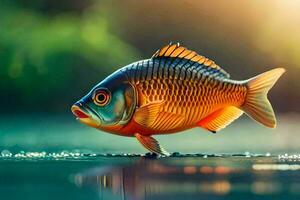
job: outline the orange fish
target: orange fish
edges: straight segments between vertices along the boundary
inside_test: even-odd
[[[267,94],[280,76],[286,71],[282,68],[276,68],[249,79],[240,81],[230,79],[230,75],[212,61],[178,44],[168,45],[160,49],[149,59],[139,61],[128,65],[116,71],[94,87],[88,94],[72,106],[72,111],[79,121],[95,128],[118,135],[136,137],[141,144],[150,151],[162,155],[169,155],[152,136],[158,134],[169,134],[196,127],[200,127],[212,132],[219,131],[241,116],[244,112],[259,123],[272,128],[276,127],[276,121],[273,109],[267,98]]]

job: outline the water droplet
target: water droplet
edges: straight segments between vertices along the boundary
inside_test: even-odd
[[[251,157],[251,156],[250,152],[246,151],[245,154],[246,159],[247,158]]]
[[[2,150],[1,152],[1,156],[4,157],[11,157],[12,155],[12,153],[8,150],[4,149],[6,150]]]

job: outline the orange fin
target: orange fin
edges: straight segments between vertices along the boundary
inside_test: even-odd
[[[162,101],[158,101],[156,102],[152,102],[141,107],[137,110],[133,117],[133,118],[136,122],[142,126],[156,130],[161,131],[166,130],[170,130],[175,129],[181,126],[185,118],[182,115],[169,112],[161,111],[160,110],[161,107],[163,103]]]
[[[156,101],[148,104],[144,105],[139,108],[138,108],[133,117],[134,121],[141,125],[145,127],[147,127],[153,124],[158,114],[163,103],[163,101]]]
[[[170,44],[163,47],[156,52],[152,57],[153,58],[167,57],[176,58],[182,58],[205,65],[205,66],[213,68],[217,70],[219,74],[225,77],[226,78],[230,78],[230,75],[213,61],[198,54],[194,51],[190,50],[185,47],[182,46],[178,43],[175,44],[171,43]]]
[[[157,140],[150,136],[144,136],[138,133],[136,133],[135,136],[137,139],[145,148],[154,153],[161,155],[169,156],[170,154],[161,147]]]
[[[214,133],[224,128],[231,123],[236,119],[240,117],[243,113],[243,111],[233,106],[229,106],[229,107],[224,108],[216,111],[211,114],[197,123],[200,127],[204,128]]]
[[[273,86],[279,78],[286,70],[282,68],[277,68],[272,70],[268,71],[246,81],[248,89],[248,92],[244,104],[241,108],[245,113],[258,122],[268,127],[272,128],[276,128],[276,120],[274,112],[272,107],[267,97],[268,92]]]

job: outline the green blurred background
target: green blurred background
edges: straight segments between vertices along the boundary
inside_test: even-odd
[[[147,0],[142,1],[134,0],[121,1],[71,0],[0,0],[0,150],[5,149],[12,151],[32,151],[81,150],[103,152],[145,152],[133,138],[126,138],[105,134],[76,122],[70,111],[70,106],[90,90],[92,86],[117,69],[136,60],[148,58],[159,48],[171,41],[178,42],[213,60],[231,74],[232,79],[245,79],[276,67],[284,67],[288,70],[272,90],[269,96],[278,117],[278,129],[270,130],[255,123],[245,116],[215,136],[200,129],[189,130],[185,133],[171,136],[158,136],[169,151],[196,152],[238,152],[243,151],[266,152],[296,152],[300,147],[298,140],[299,134],[300,64],[300,1],[259,0],[247,1],[230,0],[226,1],[205,1],[181,0],[169,1]]]

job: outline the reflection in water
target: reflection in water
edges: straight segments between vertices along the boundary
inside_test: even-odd
[[[292,165],[288,164],[255,164],[254,166],[253,164],[253,169],[256,170],[300,170],[300,165],[298,164],[290,164]]]
[[[198,164],[186,162],[179,163],[178,161],[166,160],[161,159],[155,160],[141,158],[136,163],[129,165],[105,167],[94,168],[82,173],[74,175],[74,181],[77,186],[81,188],[93,188],[99,195],[100,199],[183,199],[193,199],[203,197],[203,199],[209,199],[230,198],[237,197],[245,199],[253,199],[253,195],[273,195],[272,199],[282,199],[282,195],[300,195],[299,171],[292,170],[288,171],[276,171],[276,164],[271,164],[271,171],[264,167],[268,164],[263,165],[263,170],[260,169],[258,165],[246,163],[239,165],[238,161],[221,163],[207,162],[200,160]],[[297,175],[293,178],[290,177],[292,174]],[[284,177],[289,176],[289,181]]]

